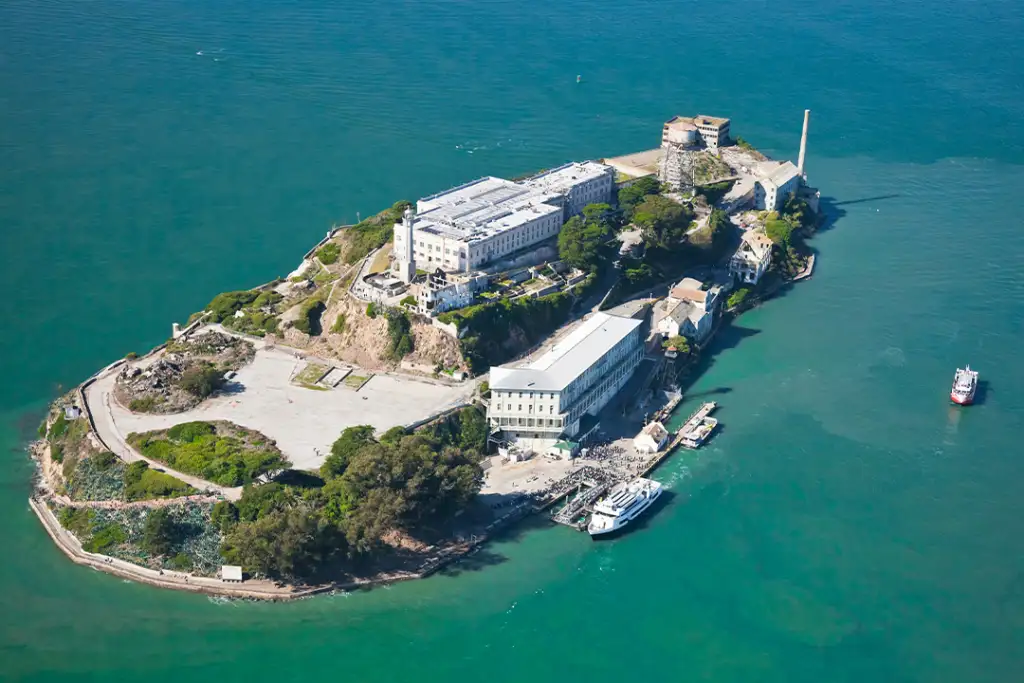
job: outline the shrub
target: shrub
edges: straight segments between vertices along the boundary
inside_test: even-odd
[[[226,319],[234,315],[237,311],[253,302],[258,297],[258,293],[253,291],[236,291],[222,293],[216,296],[206,308],[210,313],[208,320],[211,322],[222,322]]]
[[[134,360],[138,358],[138,353],[133,351],[126,354],[125,359],[128,360]]]
[[[94,511],[88,508],[63,507],[58,514],[58,520],[63,527],[77,536],[82,537],[86,536],[90,533],[95,515]]]
[[[791,224],[784,219],[768,220],[765,225],[765,235],[776,245],[788,246],[791,237],[792,229]]]
[[[68,427],[68,423],[62,410],[51,426],[49,432],[48,438],[52,441],[62,438],[65,434]]]
[[[91,456],[91,461],[95,469],[101,471],[105,471],[114,465],[118,459],[112,452],[106,451]]]
[[[312,297],[301,306],[298,319],[292,324],[295,328],[304,333],[313,336],[318,336],[322,331],[320,323],[320,318],[326,307],[323,301],[318,297]]]
[[[374,319],[378,316],[378,307],[373,301],[367,304],[366,310],[366,314],[369,318]]]
[[[224,382],[223,373],[210,363],[205,363],[187,368],[179,380],[179,385],[182,389],[199,398],[205,398],[209,396],[222,386]]]
[[[411,308],[415,308],[417,305],[417,299],[413,295],[409,295],[401,299],[399,303],[404,306]]]
[[[163,508],[155,508],[148,513],[145,519],[141,543],[141,548],[152,555],[165,555],[170,551],[173,544],[175,528],[167,510]]]
[[[344,332],[346,327],[346,317],[344,313],[339,313],[334,323],[331,328],[331,332],[336,334],[340,334]]]
[[[193,567],[193,560],[185,553],[179,552],[168,562],[170,568],[180,571],[187,571]]]
[[[209,423],[200,421],[195,421],[178,424],[168,429],[167,434],[168,439],[183,443],[191,443],[201,436],[215,433],[215,426]]]
[[[395,309],[391,309],[387,311],[389,341],[388,356],[397,361],[412,352],[414,346],[411,331],[411,323],[406,312]]]
[[[129,403],[129,410],[133,412],[151,412],[155,406],[159,404],[157,397],[151,396],[139,397],[141,398],[132,399]]]
[[[162,462],[181,472],[193,475],[224,486],[236,486],[252,481],[265,474],[285,469],[291,465],[276,448],[266,443],[258,433],[248,432],[247,441],[237,437],[215,433],[198,436],[191,442],[177,442],[162,438],[165,432],[156,431],[143,434],[129,434],[128,441],[148,458]]]
[[[328,242],[316,252],[317,257],[323,264],[328,265],[336,263],[340,255],[340,246],[336,243],[332,242]]]
[[[53,461],[58,463],[62,463],[64,459],[64,449],[62,444],[51,444],[50,449],[50,454]]]
[[[211,522],[224,533],[239,520],[239,509],[230,501],[220,501],[213,506],[211,513]]]
[[[728,308],[733,308],[742,305],[747,299],[751,291],[749,288],[742,288],[733,292],[728,298],[726,304]]]
[[[113,523],[109,523],[93,529],[92,537],[87,542],[83,543],[83,549],[87,552],[101,554],[117,546],[122,544],[128,539],[124,529],[120,525]]]
[[[125,471],[124,478],[126,486],[129,486],[141,480],[143,474],[148,470],[149,466],[147,462],[140,460],[128,464]]]
[[[197,490],[173,476],[147,468],[141,474],[137,480],[130,484],[126,482],[125,493],[127,499],[131,501],[159,499],[164,498],[175,498],[194,494]]]

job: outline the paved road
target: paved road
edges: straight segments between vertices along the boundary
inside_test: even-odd
[[[112,451],[128,463],[141,460],[147,462],[152,468],[161,470],[183,481],[201,491],[210,491],[221,495],[230,500],[237,500],[241,495],[241,487],[223,487],[193,476],[178,472],[159,462],[146,458],[128,444],[117,427],[113,411],[125,411],[112,399],[111,394],[117,373],[116,369],[100,377],[85,390],[85,398],[94,419],[98,436]],[[179,419],[172,423],[186,420]]]

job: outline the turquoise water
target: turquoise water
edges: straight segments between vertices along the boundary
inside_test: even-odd
[[[0,6],[0,255],[0,525],[5,551],[0,576],[0,679],[23,681],[233,679],[286,681],[338,676],[357,681],[533,680],[880,681],[1009,681],[1024,671],[1024,501],[1021,497],[1024,365],[1018,351],[1024,316],[1024,246],[1016,204],[1024,188],[1023,10],[1018,3],[755,2],[672,5],[642,2],[382,2],[349,7],[281,0],[241,3],[9,0]],[[32,470],[22,451],[49,397],[128,351],[148,349],[215,293],[285,274],[329,225],[486,173],[513,175],[569,159],[622,153],[655,146],[661,120],[680,111],[730,115],[735,131],[777,157],[795,157],[803,108],[813,109],[808,171],[836,220],[814,243],[821,255],[814,279],[744,317],[720,337],[693,392],[718,390],[724,430],[704,452],[674,458],[657,474],[675,495],[640,531],[603,545],[563,529],[525,529],[458,568],[458,575],[290,605],[230,604],[147,588],[71,565],[50,543],[25,504]],[[968,361],[989,381],[982,406],[953,411],[946,400],[953,367]]]

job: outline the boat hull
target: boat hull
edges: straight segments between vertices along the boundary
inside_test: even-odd
[[[649,498],[645,505],[639,509],[620,526],[609,529],[596,529],[589,527],[587,530],[593,541],[600,540],[611,539],[617,537],[627,530],[632,527],[635,521],[646,513],[657,501],[661,496],[663,490],[659,487],[656,494]]]
[[[973,391],[970,395],[966,396],[959,396],[954,393],[950,393],[950,398],[953,403],[957,405],[966,406],[972,404],[974,399]]]

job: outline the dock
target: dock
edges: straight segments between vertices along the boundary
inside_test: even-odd
[[[639,463],[632,465],[627,469],[608,469],[589,464],[582,467],[567,478],[567,484],[557,488],[547,499],[534,506],[539,511],[552,507],[557,501],[565,499],[566,503],[551,516],[552,521],[581,531],[585,530],[595,503],[606,493],[623,482],[647,475],[656,468],[679,447],[690,449],[698,448],[705,443],[719,422],[709,415],[719,406],[715,401],[704,403],[689,417],[675,434],[671,442]],[[672,399],[666,407],[656,413],[657,418],[666,419],[681,400],[681,396]]]

